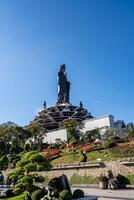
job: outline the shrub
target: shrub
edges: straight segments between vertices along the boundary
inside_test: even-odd
[[[116,178],[117,179],[119,183],[127,185],[128,184],[130,184],[130,180],[126,177],[120,174],[118,174]]]
[[[24,177],[20,179],[20,182],[24,184],[24,186],[28,187],[29,186],[33,184],[33,178],[31,176],[27,175],[25,176]]]
[[[112,142],[114,141],[105,140],[105,142],[104,140],[102,144],[104,149],[111,148],[116,146],[116,143]]]
[[[45,160],[45,158],[40,154],[39,153],[31,155],[31,157],[29,159],[30,162],[37,162],[38,163],[46,161]]]
[[[25,189],[22,183],[18,183],[18,185],[17,183],[13,189],[13,193],[15,193],[17,195],[21,194]]]
[[[28,160],[31,156],[37,153],[37,151],[31,151],[29,152],[24,155],[24,159]]]
[[[41,188],[36,185],[33,185],[29,188],[29,192],[32,193],[37,190]]]
[[[22,169],[27,163],[28,165],[29,161],[25,159],[23,159],[19,161],[16,163],[17,168],[21,167]]]
[[[25,196],[24,196],[23,200],[31,200],[31,196],[29,192],[25,192]]]
[[[24,166],[24,169],[29,172],[29,171],[31,172],[34,171],[32,172],[36,171],[36,165],[32,163],[28,163],[28,164]]]
[[[37,167],[37,171],[45,171],[43,170],[47,171],[50,170],[52,165],[48,162],[41,164],[37,164],[36,167]]]
[[[131,185],[134,185],[134,174],[131,174],[127,176],[128,180],[129,180]]]
[[[60,200],[72,200],[72,195],[70,191],[68,190],[63,190],[60,194]]]
[[[38,163],[37,167],[37,171],[40,171],[38,172],[43,171],[45,170],[45,169],[43,165],[39,165]]]
[[[23,169],[28,172],[33,171],[39,171],[50,170],[52,166],[48,160],[46,159],[40,154],[35,151],[31,151],[27,153],[26,153],[19,162],[18,161],[16,165],[18,169],[19,168]]]
[[[35,191],[34,191],[31,196],[31,199],[34,200],[39,200],[45,196],[46,192],[45,190],[39,189]]]
[[[22,188],[24,188],[23,192],[25,190],[26,190],[31,193],[33,190],[34,185],[34,181],[38,181],[42,182],[44,179],[40,177],[38,179],[37,176],[39,176],[33,173],[31,174],[28,172],[37,171],[42,171],[51,169],[52,166],[48,160],[47,160],[40,154],[35,151],[33,151],[28,153],[27,153],[23,155],[21,160],[16,164],[17,168],[14,172],[10,174],[9,178],[14,179],[16,182],[19,178],[19,182],[22,184]],[[19,193],[21,188],[16,186],[15,191],[17,193]]]
[[[11,178],[13,180],[17,180],[19,176],[24,177],[24,173],[23,169],[16,169],[16,170],[8,174],[8,178]]]
[[[73,198],[75,199],[79,198],[83,198],[84,197],[84,193],[83,190],[79,189],[76,189],[73,193]]]
[[[19,175],[18,178],[19,179],[23,178],[25,176],[23,175]]]

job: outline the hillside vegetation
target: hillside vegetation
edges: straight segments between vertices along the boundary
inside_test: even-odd
[[[97,159],[102,159],[102,161],[106,161],[115,160],[125,157],[134,157],[134,142],[130,142],[132,143],[121,143],[117,144],[117,146],[111,148],[105,149],[95,150],[93,149],[88,152],[87,151],[86,157],[87,155],[87,161],[93,161]],[[80,151],[78,150],[75,151],[77,152],[73,152],[73,149],[72,152],[67,152],[67,150],[63,149],[61,152],[60,156],[58,158],[52,159],[51,163],[53,164],[51,165],[63,164],[67,164],[81,162],[82,158],[82,155]]]

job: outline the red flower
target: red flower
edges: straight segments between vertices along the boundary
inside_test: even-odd
[[[89,145],[85,145],[80,148],[80,151],[89,151],[93,148],[91,144],[87,144]]]

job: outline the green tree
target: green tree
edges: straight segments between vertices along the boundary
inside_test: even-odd
[[[39,153],[36,151],[33,151],[26,153],[22,156],[21,160],[17,162],[16,166],[16,170],[13,172],[9,174],[9,177],[13,179],[14,181],[17,179],[19,179],[19,183],[15,185],[14,190],[15,193],[17,194],[22,192],[26,190],[30,192],[32,192],[35,187],[37,182],[45,181],[44,180],[44,178],[35,173],[31,173],[31,172],[35,172],[42,171],[50,170],[52,166],[48,160]]]
[[[72,143],[77,143],[79,140],[79,130],[82,126],[83,125],[79,122],[73,119],[70,119],[66,121],[65,120],[64,125],[63,123],[65,130],[66,128],[67,134],[68,142],[74,144]]]
[[[129,139],[129,138],[133,138],[134,136],[134,127],[126,127],[124,131],[125,132],[125,136]]]
[[[30,123],[29,125],[25,127],[25,130],[29,133],[31,140],[29,140],[30,142],[31,150],[41,150],[42,148],[42,142],[44,134],[44,130],[39,123],[35,122]]]
[[[106,128],[105,134],[105,138],[106,140],[110,138],[115,136],[115,135],[114,132],[115,134],[114,130],[113,130],[110,128]]]
[[[15,154],[20,153],[23,149],[23,145],[24,145],[27,138],[29,137],[28,132],[21,127],[17,126],[11,126],[4,124],[6,125],[1,125],[0,128],[0,149],[2,144],[3,146],[3,153],[6,154],[6,155],[12,153],[10,154]]]

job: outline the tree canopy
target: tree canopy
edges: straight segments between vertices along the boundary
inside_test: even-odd
[[[65,120],[64,125],[63,123],[65,130],[66,128],[68,141],[70,143],[77,143],[79,140],[79,131],[82,126],[82,124],[76,120],[74,119],[70,119],[66,121]]]

